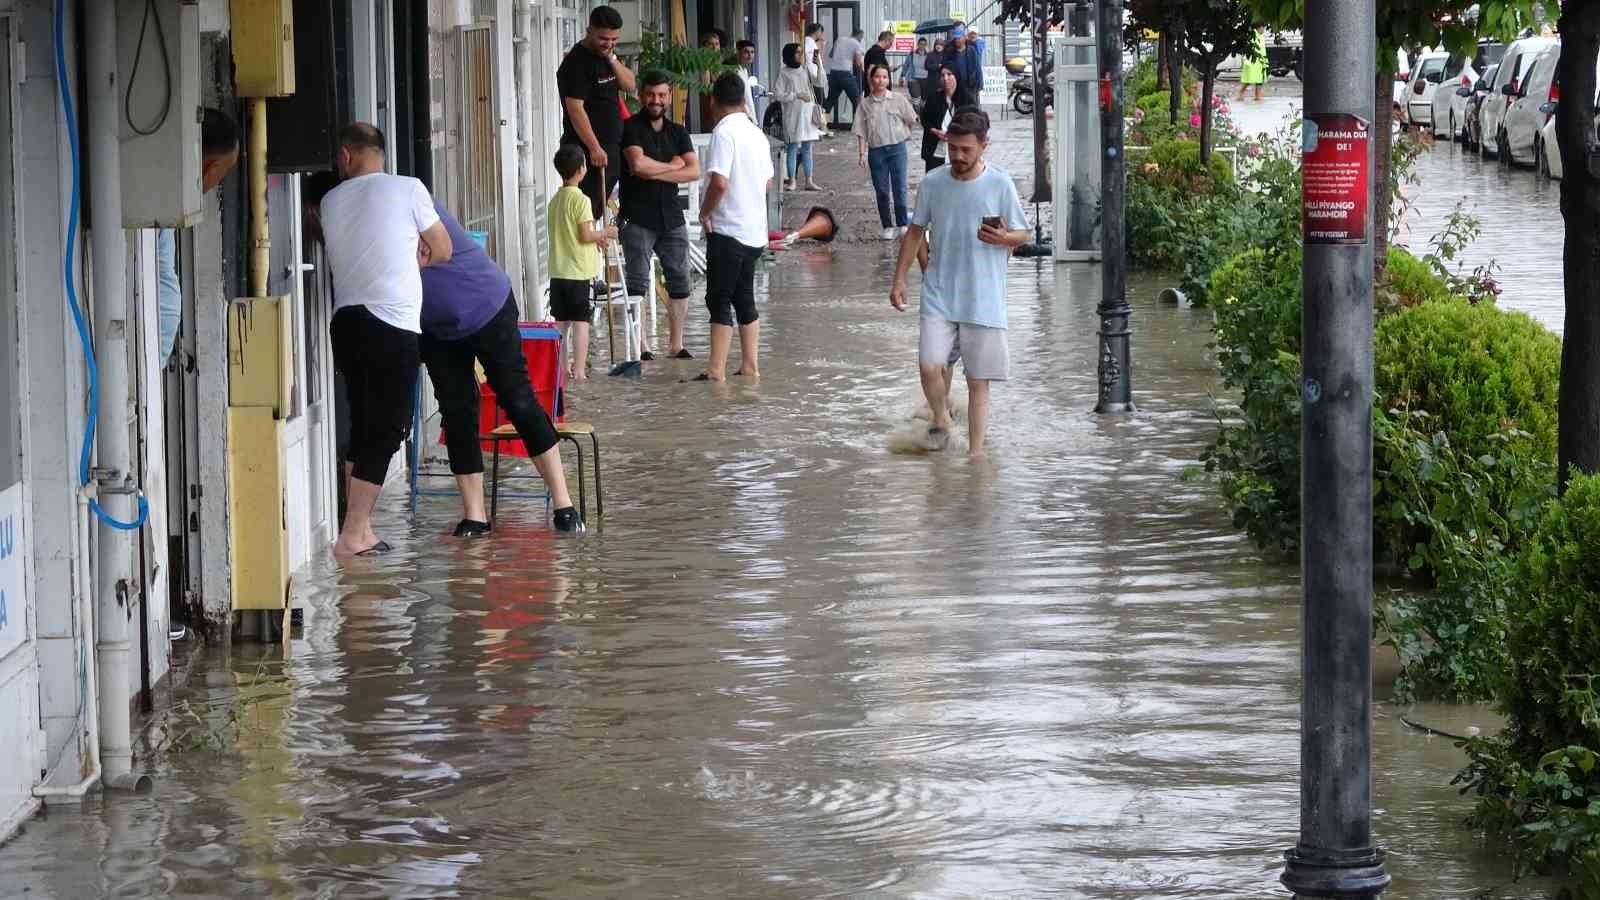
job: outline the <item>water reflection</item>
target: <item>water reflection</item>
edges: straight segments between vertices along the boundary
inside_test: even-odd
[[[397,555],[314,574],[305,621],[287,660],[238,647],[232,660],[199,659],[179,696],[218,704],[257,690],[236,746],[157,758],[154,796],[117,796],[53,813],[0,853],[15,884],[38,896],[181,893],[245,895],[692,897],[948,896],[1190,897],[1275,895],[1282,851],[1297,834],[1298,596],[1295,568],[1261,558],[1229,526],[1208,488],[1179,478],[1213,433],[1207,314],[1155,305],[1153,284],[1134,283],[1137,417],[1094,417],[1097,270],[1017,264],[1012,283],[1013,381],[997,391],[991,458],[891,455],[887,438],[916,409],[915,317],[888,309],[884,251],[871,248],[788,259],[772,272],[761,385],[681,385],[694,364],[652,363],[640,383],[598,378],[572,404],[605,430],[609,523],[576,541],[547,530],[540,501],[505,503],[497,537],[470,544],[443,537],[458,513],[449,498],[425,498],[414,524],[389,509],[385,534],[405,534]],[[1508,862],[1458,827],[1466,807],[1447,782],[1461,759],[1446,743],[1410,732],[1380,708],[1376,826],[1397,878],[1392,897],[1539,897],[1537,887],[1511,884]]]

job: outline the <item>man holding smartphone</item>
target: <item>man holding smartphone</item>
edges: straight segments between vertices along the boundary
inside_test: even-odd
[[[983,157],[988,145],[989,117],[979,110],[969,109],[954,114],[947,130],[948,164],[929,173],[921,184],[912,223],[900,249],[889,303],[898,311],[906,308],[905,278],[926,239],[932,256],[924,273],[920,319],[919,357],[921,382],[934,420],[928,431],[928,450],[941,451],[948,445],[951,420],[949,396],[955,361],[962,361],[968,383],[969,453],[983,455],[991,382],[1007,380],[1009,372],[1006,307],[1008,263],[1013,250],[1030,240],[1029,226],[1011,176],[986,164]]]

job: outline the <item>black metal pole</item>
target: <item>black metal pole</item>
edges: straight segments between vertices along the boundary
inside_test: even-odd
[[[1371,686],[1372,531],[1373,257],[1371,196],[1373,93],[1376,59],[1375,0],[1327,0],[1305,6],[1305,118],[1302,201],[1305,238],[1303,274],[1302,495],[1303,672],[1300,838],[1288,853],[1282,883],[1300,897],[1378,897],[1390,881],[1382,857],[1372,843]]]
[[[1131,309],[1126,298],[1125,177],[1122,66],[1123,0],[1099,0],[1097,25],[1102,157],[1101,208],[1102,292],[1098,310],[1101,322],[1099,336],[1099,394],[1096,413],[1123,413],[1135,411],[1131,383]]]

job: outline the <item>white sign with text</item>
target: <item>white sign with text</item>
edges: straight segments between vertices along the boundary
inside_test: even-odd
[[[24,558],[22,540],[22,485],[19,481],[0,493],[0,659],[7,657],[25,642],[27,625],[24,589]]]
[[[980,94],[979,103],[983,106],[1003,106],[1007,100],[1009,87],[1008,72],[1004,66],[987,66],[983,66],[983,86]]]

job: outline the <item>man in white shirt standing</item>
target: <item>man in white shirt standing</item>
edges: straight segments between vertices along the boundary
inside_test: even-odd
[[[350,439],[346,456],[347,512],[334,552],[338,556],[376,556],[392,549],[372,532],[370,518],[392,459],[409,432],[420,359],[418,341],[423,297],[420,267],[448,262],[453,246],[426,187],[418,179],[384,173],[385,145],[383,134],[371,124],[353,123],[341,129],[337,168],[344,181],[326,195],[321,205],[321,225],[333,279],[335,312],[330,328],[335,362],[345,379],[350,411]]]
[[[802,64],[813,86],[815,98],[818,105],[823,105],[826,99],[827,79],[826,32],[824,26],[819,23],[812,23],[807,26],[803,47]]]
[[[712,88],[711,104],[715,125],[704,168],[709,180],[701,205],[701,225],[707,240],[706,300],[711,322],[711,350],[707,370],[694,380],[723,382],[736,321],[740,334],[741,364],[735,375],[759,378],[758,353],[759,325],[754,296],[755,265],[768,243],[766,196],[774,171],[767,140],[746,109],[744,80],[735,72],[721,76]]]

